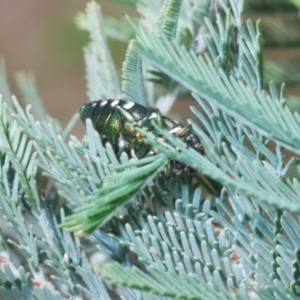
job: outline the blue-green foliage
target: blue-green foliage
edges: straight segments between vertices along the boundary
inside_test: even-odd
[[[33,78],[23,74],[19,78],[19,86],[26,102],[34,105],[34,111],[28,105],[25,112],[14,96],[11,100],[2,62],[0,80],[3,97],[0,108],[0,210],[1,214],[0,257],[0,298],[9,299],[256,299],[298,299],[300,272],[300,236],[299,232],[300,194],[299,176],[300,122],[299,115],[291,113],[285,105],[284,84],[279,90],[272,81],[267,90],[263,90],[263,63],[260,22],[242,21],[243,1],[172,0],[140,1],[123,1],[135,5],[141,15],[139,21],[129,20],[131,31],[110,20],[110,32],[124,41],[135,35],[135,40],[130,41],[122,71],[122,83],[118,82],[106,39],[100,6],[94,2],[88,3],[86,13],[77,14],[76,23],[91,34],[91,42],[85,50],[88,96],[92,100],[122,96],[127,100],[135,101],[145,106],[156,106],[166,113],[180,94],[189,94],[195,101],[191,109],[195,116],[194,120],[188,120],[203,145],[205,154],[201,154],[154,123],[155,135],[144,128],[137,128],[160,154],[136,160],[123,153],[119,157],[110,143],[104,145],[89,119],[86,123],[87,133],[82,140],[68,135],[78,119],[77,113],[65,129],[45,114]],[[197,171],[185,176],[170,175],[164,169],[169,161],[177,161]],[[99,254],[106,255],[106,261],[99,260]],[[106,284],[103,279],[115,283],[115,287]],[[157,132],[165,137],[159,138]]]

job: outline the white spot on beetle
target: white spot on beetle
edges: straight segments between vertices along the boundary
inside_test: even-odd
[[[133,107],[135,104],[136,103],[130,101],[128,102],[123,106],[125,109],[129,109]]]
[[[92,107],[94,107],[98,104],[96,103],[94,103],[93,102]]]
[[[111,107],[114,107],[118,105],[119,104],[119,100],[115,100],[111,103]]]
[[[106,105],[108,101],[106,100],[105,101],[101,101],[103,102],[100,104],[101,107]]]
[[[154,112],[152,112],[152,113],[149,118],[149,119],[153,119],[157,117],[157,114]]]
[[[119,149],[123,149],[124,145],[125,147],[125,142],[123,138],[124,137],[121,137],[118,142]]]
[[[182,129],[181,127],[176,127],[172,129],[168,132],[171,134],[176,133]]]
[[[138,157],[137,157],[134,149],[132,147],[130,150],[130,153],[132,157],[134,160],[138,160]]]

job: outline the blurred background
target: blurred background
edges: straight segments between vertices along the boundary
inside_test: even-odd
[[[83,48],[89,40],[87,32],[78,29],[74,22],[74,17],[77,12],[85,10],[86,1],[80,0],[65,1],[59,0],[44,1],[36,0],[25,0],[19,1],[1,0],[0,5],[0,55],[4,58],[10,86],[13,94],[20,96],[15,81],[16,72],[21,71],[32,72],[35,77],[38,90],[49,115],[60,120],[64,126],[75,112],[79,111],[80,107],[88,101],[86,94]],[[103,14],[121,18],[125,13],[130,14],[134,13],[134,9],[128,6],[115,4],[107,1],[100,1]],[[109,40],[112,50],[117,69],[121,69],[126,49],[126,44],[118,41]],[[81,132],[85,131],[84,126],[78,126]]]
[[[31,71],[35,76],[38,89],[48,113],[53,117],[59,119],[64,126],[73,115],[88,99],[86,95],[84,63],[82,47],[88,43],[88,34],[78,29],[74,22],[74,17],[77,12],[85,9],[86,1],[80,0],[67,1],[63,0],[42,1],[38,0],[24,0],[20,1],[0,0],[0,53],[5,60],[8,77],[12,93],[19,96],[15,81],[15,72],[20,71]],[[273,78],[280,83],[283,78],[287,83],[288,88],[287,95],[299,96],[300,68],[300,26],[298,10],[289,0],[246,0],[246,16],[255,19],[262,18],[265,53],[265,58],[270,61],[265,64],[266,70],[266,83],[269,78]],[[112,16],[116,18],[120,18],[127,14],[131,15],[136,13],[134,7],[114,3],[110,1],[99,1],[102,7],[102,11],[105,16]],[[126,44],[118,41],[109,40],[116,67],[120,70],[125,56]],[[176,105],[175,111],[181,111],[187,104],[179,101]],[[83,126],[78,126],[79,134],[85,131]],[[291,102],[299,103],[299,99],[294,97]]]

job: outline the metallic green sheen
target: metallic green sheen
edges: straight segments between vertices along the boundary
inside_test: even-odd
[[[122,100],[118,100],[119,104],[113,107],[111,105],[115,100],[100,100],[98,101],[93,101],[82,106],[80,113],[80,117],[84,124],[86,119],[90,118],[96,130],[99,134],[104,135],[111,138],[115,136],[120,132],[124,132],[129,131],[125,123],[129,121],[122,114],[118,108],[119,106],[122,107],[129,102]],[[136,103],[129,109],[125,110],[132,115],[136,123],[145,117],[146,117],[149,112],[146,108]],[[107,103],[104,106],[103,103]]]
[[[152,155],[156,153],[147,142],[145,138],[132,124],[133,122],[158,136],[162,139],[165,139],[153,128],[151,120],[155,121],[160,126],[185,141],[188,146],[193,147],[196,151],[203,152],[202,147],[199,141],[194,135],[190,126],[184,126],[180,123],[169,118],[162,116],[157,109],[149,109],[137,103],[121,100],[103,100],[93,101],[83,105],[80,111],[80,117],[84,124],[87,118],[90,118],[96,130],[100,135],[104,142],[110,142],[114,149],[115,153],[119,154],[124,151],[131,155],[132,157],[141,158],[147,155]]]
[[[97,132],[101,135],[105,142],[110,142],[118,154],[122,151],[130,152],[130,149],[134,149],[136,157],[139,158],[145,156],[150,149],[150,146],[144,142],[144,137],[127,122],[133,121],[139,124],[149,113],[148,109],[136,103],[132,103],[132,106],[128,104],[128,101],[120,100],[101,100],[97,101],[93,101],[82,106],[80,113],[80,117],[84,124],[87,118],[90,118]],[[129,114],[132,119],[126,118],[121,111],[120,107]],[[131,107],[127,109],[126,104]]]

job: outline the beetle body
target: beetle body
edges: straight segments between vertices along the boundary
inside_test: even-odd
[[[114,148],[114,150],[118,155],[123,151],[129,153],[134,157],[138,159],[148,155],[156,154],[156,151],[147,142],[145,138],[131,123],[135,123],[139,126],[146,129],[147,131],[151,131],[160,138],[165,139],[155,129],[152,125],[153,120],[161,127],[167,130],[170,134],[174,134],[186,142],[187,146],[191,147],[202,153],[202,146],[194,134],[192,130],[191,126],[186,126],[160,114],[159,110],[155,109],[149,109],[137,103],[129,101],[108,99],[110,100],[103,100],[93,101],[83,105],[80,111],[80,117],[84,124],[87,118],[91,119],[96,131],[97,131],[105,142],[110,142]]]

